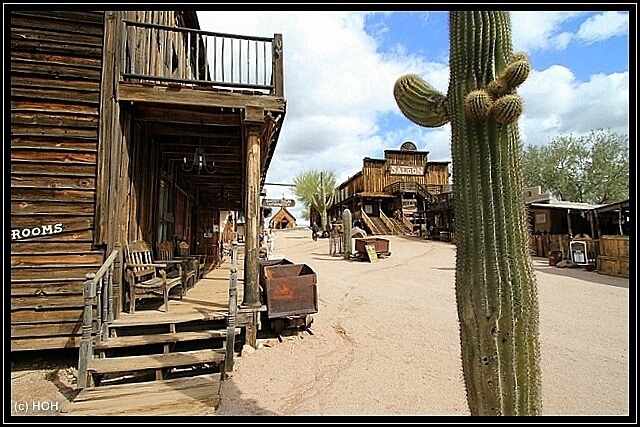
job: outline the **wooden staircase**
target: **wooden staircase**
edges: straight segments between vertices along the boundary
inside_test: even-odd
[[[89,361],[87,370],[90,377],[86,388],[82,389],[69,407],[69,415],[165,415],[214,413],[219,404],[220,381],[224,379],[227,338],[226,314],[221,313],[219,317],[202,320],[184,320],[168,318],[165,322],[155,320],[149,324],[118,319],[108,326],[108,338],[94,347],[93,358]],[[235,328],[236,336],[240,334],[240,328]],[[241,342],[230,339],[241,347]]]
[[[407,226],[404,222],[404,221],[396,219],[397,218],[389,218],[389,221],[392,223],[393,227],[393,234],[400,235],[412,235],[413,233],[412,229]]]
[[[113,272],[116,266],[117,250],[111,254],[97,273],[88,275],[84,285],[83,297],[85,304],[78,370],[78,393],[66,410],[69,415],[199,415],[214,414],[219,404],[220,382],[232,371],[234,358],[239,355],[243,345],[242,325],[253,324],[258,313],[254,310],[238,310],[237,298],[238,258],[238,244],[233,242],[228,290],[228,311],[216,309],[201,296],[193,295],[190,302],[188,296],[179,300],[185,305],[182,311],[141,310],[136,313],[124,313],[116,319],[113,312]]]

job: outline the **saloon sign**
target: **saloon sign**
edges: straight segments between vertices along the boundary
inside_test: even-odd
[[[412,175],[419,176],[424,175],[424,167],[415,165],[414,166],[396,165],[389,165],[389,173],[392,175]]]

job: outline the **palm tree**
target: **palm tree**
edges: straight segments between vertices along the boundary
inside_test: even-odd
[[[305,207],[302,213],[304,219],[309,219],[311,210],[314,209],[321,213],[321,229],[328,230],[327,209],[331,207],[334,199],[333,197],[334,191],[337,185],[335,175],[333,171],[322,171],[312,170],[301,173],[294,178],[294,194]]]

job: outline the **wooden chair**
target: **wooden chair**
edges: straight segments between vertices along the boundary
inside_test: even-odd
[[[191,261],[189,263],[190,268],[194,270],[196,274],[196,280],[200,280],[204,276],[204,272],[206,257],[206,255],[196,255],[190,254],[190,248],[188,243],[182,240],[178,245],[178,257]]]
[[[158,262],[153,259],[149,245],[143,241],[136,241],[126,246],[125,255],[125,276],[128,286],[127,290],[129,298],[129,313],[135,313],[135,306],[136,300],[144,298],[153,298],[162,297],[164,301],[164,309],[168,314],[169,308],[168,302],[170,290],[176,287],[181,287],[180,294],[181,299],[184,292],[184,289],[182,274],[171,277],[167,275],[167,267],[175,262],[166,261]],[[177,260],[177,265],[180,266],[181,262]]]
[[[187,289],[193,286],[196,279],[196,268],[188,263],[190,260],[183,257],[174,257],[174,247],[172,241],[164,241],[159,243],[157,253],[160,262],[167,262],[171,263],[177,267],[172,274],[178,275],[182,277],[183,287],[183,296]]]

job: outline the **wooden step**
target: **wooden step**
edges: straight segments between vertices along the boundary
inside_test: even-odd
[[[88,371],[97,374],[111,374],[115,373],[137,371],[151,369],[158,369],[194,365],[211,362],[222,362],[225,358],[226,349],[207,349],[203,350],[187,351],[173,353],[135,356],[128,356],[108,358],[94,358],[89,361]]]
[[[219,405],[221,374],[210,374],[150,382],[109,385],[83,389],[63,411],[64,415],[131,415],[135,416],[158,415],[212,415]]]
[[[218,338],[227,338],[227,330],[219,330],[193,331],[169,333],[152,334],[146,335],[138,335],[115,337],[110,338],[103,342],[94,346],[94,350],[103,350],[144,345],[161,344],[200,340]],[[241,328],[235,328],[236,335],[241,334]]]
[[[172,314],[168,317],[166,313],[160,312],[152,312],[144,313],[144,316],[138,316],[139,312],[134,314],[122,313],[120,318],[115,320],[109,324],[109,328],[114,328],[136,326],[159,325],[168,325],[192,322],[197,321],[206,321],[225,320],[228,315],[226,312],[213,312],[206,312],[179,314]]]

